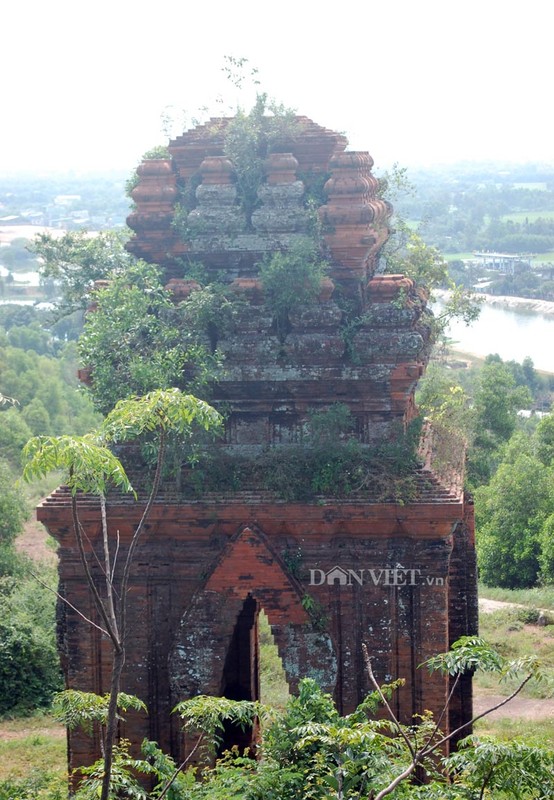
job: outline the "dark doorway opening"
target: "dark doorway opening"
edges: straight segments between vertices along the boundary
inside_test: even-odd
[[[238,616],[224,666],[221,695],[231,700],[259,700],[259,694],[258,603],[249,595],[246,599]],[[226,722],[218,754],[237,746],[241,752],[248,748],[253,749],[256,739],[256,726],[245,729],[231,722]]]
[[[283,666],[275,645],[267,617],[257,601],[250,594],[246,599],[238,616],[224,665],[221,693],[223,697],[234,700],[259,700],[270,705],[283,706],[288,696],[288,687]],[[245,730],[232,723],[226,723],[218,754],[237,746],[241,753],[248,748],[253,756],[258,735],[257,724]]]

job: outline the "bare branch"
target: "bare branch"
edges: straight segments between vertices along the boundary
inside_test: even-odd
[[[121,651],[121,643],[116,631],[113,630],[102,599],[97,588],[89,566],[83,542],[83,529],[78,516],[76,495],[72,495],[72,514],[74,531],[78,546],[81,561],[85,574],[87,582],[92,594],[97,609],[105,624],[107,634],[111,640],[116,652]]]
[[[516,689],[510,695],[500,702],[476,716],[453,731],[440,739],[437,743],[430,748],[426,749],[424,755],[428,755],[457,735],[460,732],[466,728],[471,726],[477,721],[490,714],[510,702],[513,698],[517,696],[533,676],[530,672]]]
[[[38,583],[51,592],[61,601],[64,603],[82,618],[86,622],[98,630],[104,635],[108,636],[108,632],[85,615],[66,598],[60,593],[50,586],[31,570],[30,574]]]
[[[178,776],[180,772],[184,769],[196,752],[205,738],[205,734],[201,733],[194,747],[191,752],[187,757],[176,769],[173,774],[164,787],[162,791],[158,796],[157,800],[163,800],[163,799]]]
[[[383,693],[381,688],[374,676],[371,665],[371,661],[366,644],[362,642],[362,648],[364,663],[367,672],[371,682],[375,688],[381,700],[385,706],[398,732],[405,742],[413,759],[416,757],[416,753],[410,740],[404,731],[402,726],[397,718]]]
[[[102,492],[100,495],[101,519],[102,534],[104,557],[104,568],[106,592],[107,610],[114,631],[119,638],[117,619],[113,599],[113,592],[112,569],[110,561],[110,555],[107,518],[106,509],[106,498]]]
[[[431,735],[427,741],[427,746],[429,746],[437,733],[440,729],[441,724],[450,705],[453,696],[458,684],[461,677],[461,673],[458,673],[454,681],[438,720],[437,721],[434,729]]]

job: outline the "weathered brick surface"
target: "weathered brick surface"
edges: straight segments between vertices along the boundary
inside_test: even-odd
[[[362,663],[362,642],[368,645],[378,680],[406,679],[393,701],[398,715],[406,722],[426,709],[439,713],[450,689],[448,679],[428,675],[420,665],[461,635],[476,632],[476,590],[472,508],[454,480],[440,483],[427,457],[425,467],[413,475],[414,496],[401,503],[362,491],[348,499],[324,495],[309,502],[284,502],[252,485],[230,494],[205,489],[198,500],[185,499],[166,485],[154,507],[135,559],[129,594],[129,633],[123,687],[146,701],[150,715],[130,714],[120,733],[137,742],[148,735],[178,758],[189,746],[170,711],[179,700],[202,692],[238,698],[259,696],[257,614],[265,609],[292,690],[309,674],[334,695],[342,712],[351,712],[370,688]],[[245,304],[232,329],[217,333],[216,347],[225,355],[225,372],[213,390],[213,402],[224,404],[228,414],[224,443],[226,454],[250,454],[274,447],[302,446],[310,414],[340,401],[348,407],[356,424],[354,435],[363,446],[392,440],[415,416],[414,390],[429,357],[430,327],[425,295],[404,275],[375,275],[378,251],[388,235],[389,206],[378,199],[369,154],[345,152],[345,138],[299,117],[299,132],[267,159],[267,176],[248,230],[237,202],[232,165],[223,154],[223,133],[230,120],[214,120],[183,135],[170,144],[171,159],[144,163],[133,196],[138,207],[128,221],[136,233],[129,248],[140,257],[160,262],[178,303],[199,287],[183,278],[178,258],[187,251],[215,275],[221,271]],[[302,174],[328,175],[328,202],[319,209],[326,231],[330,276],[323,281],[318,302],[291,312],[286,336],[277,330],[258,275],[260,258],[273,249],[288,249],[306,229]],[[110,654],[107,643],[69,607],[59,605],[59,629],[62,658],[68,685],[103,693],[109,686]],[[61,488],[39,507],[38,515],[59,543],[61,592],[91,619],[95,617],[72,534],[69,494]],[[108,498],[109,529],[119,532],[120,565],[143,509],[143,494],[136,501]],[[190,188],[189,180],[198,184],[193,218],[201,232],[189,242],[180,242],[170,225],[178,188]],[[101,552],[99,508],[95,498],[79,498],[80,515],[94,550]],[[450,728],[471,716],[471,685],[469,677],[458,688],[443,726]],[[99,744],[71,733],[70,750],[72,767],[93,758]],[[345,315],[345,301],[359,311],[354,325]]]
[[[407,683],[396,696],[397,711],[404,720],[428,708],[438,712],[447,695],[447,682],[435,676],[432,680],[419,666],[429,656],[444,650],[458,636],[476,629],[473,609],[475,572],[466,509],[461,502],[402,506],[354,503],[328,505],[267,503],[252,506],[220,503],[158,504],[137,556],[131,589],[130,636],[124,687],[144,699],[150,709],[149,717],[134,716],[126,725],[125,734],[134,740],[149,735],[177,754],[179,734],[169,711],[186,694],[223,692],[225,661],[239,615],[246,599],[252,597],[267,613],[292,689],[303,675],[313,675],[335,695],[342,712],[350,712],[370,688],[362,665],[361,642],[366,642],[373,657],[375,674],[382,681],[403,677]],[[69,684],[91,691],[107,692],[110,658],[98,635],[69,609],[64,610],[64,658]],[[39,517],[61,541],[60,581],[73,604],[93,614],[76,553],[70,549],[71,535],[58,533],[67,518],[67,506],[47,501],[39,510]],[[110,508],[110,525],[119,531],[123,552],[141,508],[126,505]],[[454,699],[452,722],[468,718],[468,687]],[[324,576],[337,565],[348,573],[348,585],[329,584]],[[75,765],[88,753],[86,741],[71,739]],[[307,594],[318,603],[315,618],[308,615],[301,602]],[[96,518],[93,505],[83,508],[83,522]],[[291,553],[299,556],[292,575],[287,565]]]

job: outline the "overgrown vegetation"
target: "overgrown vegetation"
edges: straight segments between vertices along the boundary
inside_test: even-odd
[[[553,779],[554,753],[544,746],[517,741],[498,743],[487,737],[468,737],[455,754],[445,758],[439,755],[447,738],[428,712],[408,727],[399,723],[390,702],[400,682],[380,687],[374,681],[370,660],[366,655],[366,665],[373,689],[355,712],[341,717],[331,699],[311,679],[301,681],[298,696],[290,698],[281,712],[258,703],[200,696],[179,703],[176,709],[186,729],[197,738],[193,751],[200,766],[187,768],[190,758],[178,766],[152,742],[143,741],[140,755],[131,756],[125,740],[115,749],[111,796],[140,799],[168,797],[177,800],[245,798],[285,800],[330,800],[395,797],[406,798],[467,798],[495,791],[502,800],[546,797],[554,788]],[[515,693],[540,673],[534,658],[506,659],[479,639],[465,638],[456,643],[451,651],[431,659],[421,667],[450,673],[455,681],[469,666],[504,677],[520,675]],[[233,722],[241,728],[250,728],[256,718],[261,728],[261,739],[257,747],[257,760],[235,748],[219,757],[214,766],[212,758],[221,742],[226,723]],[[58,696],[63,719],[91,730],[91,709],[106,710],[103,701],[75,692]],[[102,763],[81,770],[82,781],[76,797],[81,800],[98,796],[102,775]],[[9,800],[26,800],[30,781],[8,783],[15,792]],[[149,777],[154,787],[149,793],[142,787],[140,776]],[[56,789],[45,794],[45,800],[54,800]]]
[[[238,199],[247,221],[247,226],[251,226],[252,213],[259,204],[258,191],[265,178],[265,160],[275,144],[279,143],[282,147],[284,143],[294,138],[297,126],[293,111],[269,99],[266,93],[257,92],[255,101],[250,111],[246,112],[239,107],[224,132],[224,153],[232,161],[236,176]]]
[[[53,573],[38,568],[41,589],[12,545],[26,510],[11,487],[23,442],[32,434],[85,433],[96,420],[89,402],[57,385],[73,356],[61,339],[79,327],[77,310],[94,301],[80,345],[81,357],[91,369],[96,408],[107,414],[118,399],[174,386],[202,392],[220,367],[218,339],[232,331],[241,303],[224,284],[209,281],[195,263],[184,264],[184,274],[204,284],[178,307],[161,284],[157,268],[134,262],[122,247],[122,238],[108,234],[91,240],[86,234],[69,234],[57,244],[47,237],[39,240],[34,251],[45,260],[43,275],[63,288],[66,312],[77,312],[66,329],[45,328],[36,320],[10,322],[2,339],[0,391],[18,402],[1,410],[0,442],[8,464],[0,464],[0,551],[0,713],[17,713],[48,703],[60,680],[53,635]],[[60,696],[58,710],[67,723],[97,725],[109,759],[82,770],[85,780],[78,797],[148,797],[136,775],[144,776],[155,786],[151,798],[304,798],[419,797],[461,797],[538,798],[552,791],[553,754],[536,744],[469,738],[456,756],[440,761],[437,756],[442,733],[428,714],[409,728],[373,717],[378,702],[386,702],[395,687],[377,687],[354,714],[341,718],[329,697],[307,680],[281,714],[253,704],[238,704],[219,698],[197,698],[179,705],[178,712],[213,750],[225,718],[250,726],[257,715],[265,728],[258,762],[235,750],[211,766],[185,773],[152,742],[144,742],[141,756],[132,755],[125,740],[112,748],[115,713],[136,702],[121,695],[116,679],[109,699]],[[529,402],[541,381],[529,363],[518,370],[495,357],[488,359],[477,383],[469,392],[432,370],[420,397],[423,410],[448,432],[458,431],[470,443],[469,484],[476,492],[481,573],[485,581],[515,586],[554,581],[554,516],[552,509],[554,440],[552,416],[524,428],[517,418],[518,407]],[[307,500],[330,494],[344,498],[359,493],[400,504],[415,497],[417,428],[378,448],[363,447],[356,439],[347,407],[338,404],[311,415],[302,447],[274,448],[249,459],[197,453],[183,484],[183,492],[231,491],[254,486],[288,500]],[[264,160],[275,141],[295,135],[291,114],[259,95],[251,112],[240,111],[225,132],[225,152],[235,164],[239,202],[248,223],[258,203],[258,190],[264,178]],[[281,340],[287,336],[289,313],[316,300],[325,268],[317,229],[312,237],[284,252],[273,253],[259,267],[264,290]],[[500,674],[515,691],[520,684],[514,673],[524,671],[523,681],[536,672],[534,640],[525,659],[512,640],[532,618],[517,611],[492,620],[488,630],[500,654],[478,640],[462,643],[456,651],[430,664],[455,676],[476,664]],[[387,253],[388,271],[402,271],[427,288],[448,282],[447,266],[440,253],[400,221]],[[105,535],[106,597],[98,604],[118,660],[125,647],[124,601],[114,605],[110,546]],[[61,798],[61,788],[31,774],[22,782],[0,783],[0,799]],[[57,464],[68,437],[33,444],[45,468]],[[182,204],[185,237],[194,235],[188,220],[196,181],[192,178]],[[528,221],[499,240],[516,247],[534,224]],[[463,291],[455,295],[454,310],[470,320],[475,311]],[[72,489],[106,489],[88,473]],[[425,768],[429,783],[422,787],[407,779]],[[358,324],[357,308],[345,313],[345,330]],[[303,603],[316,622],[320,611],[306,594]],[[319,205],[324,201],[321,181],[309,191]],[[535,691],[542,697],[550,691],[552,675]],[[110,277],[111,284],[92,292],[93,281]],[[550,236],[550,229],[542,224],[532,235]],[[21,248],[14,247],[10,258],[23,262]],[[90,451],[96,443],[90,436],[80,442]],[[270,673],[280,671],[275,650]],[[128,413],[117,420],[133,429]],[[120,474],[110,459],[111,478]],[[271,647],[267,630],[262,646]]]
[[[291,501],[313,500],[319,496],[347,497],[353,495],[369,495],[375,501],[404,503],[417,496],[418,486],[414,471],[419,465],[417,450],[422,420],[416,420],[404,434],[401,430],[395,440],[371,447],[363,445],[352,435],[353,422],[347,407],[337,404],[326,411],[315,413],[302,445],[268,448],[255,455],[244,456],[227,454],[220,451],[195,452],[195,462],[186,470],[181,483],[181,491],[186,495],[197,496],[206,491],[226,493],[246,489],[272,492],[280,499]],[[342,416],[346,426],[342,434],[333,435],[337,416]]]
[[[327,266],[321,257],[316,242],[308,239],[296,243],[286,252],[277,251],[266,257],[260,267],[260,276],[264,291],[265,300],[274,315],[279,336],[283,339],[290,328],[289,314],[300,307],[314,303],[320,291],[321,280],[325,277]]]
[[[135,395],[141,395],[154,390],[175,387],[198,392],[205,391],[208,380],[214,377],[218,363],[209,350],[199,339],[198,333],[187,329],[183,324],[183,309],[176,307],[169,292],[161,285],[159,268],[138,261],[122,275],[115,275],[109,285],[94,293],[97,309],[88,315],[85,329],[79,343],[79,350],[82,361],[90,368],[91,394],[97,408],[105,414],[110,411],[118,400]]]
[[[541,583],[551,584],[554,580],[552,542],[552,487],[554,483],[552,437],[553,415],[525,418],[518,415],[518,409],[531,407],[549,396],[549,380],[536,373],[529,358],[524,365],[503,361],[495,355],[487,357],[481,369],[471,377],[458,370],[456,378],[464,378],[465,388],[455,381],[451,371],[437,364],[431,365],[421,387],[419,399],[422,410],[441,428],[459,433],[467,441],[468,451],[467,485],[475,496],[476,524],[480,574],[484,584],[509,588],[528,588]]]

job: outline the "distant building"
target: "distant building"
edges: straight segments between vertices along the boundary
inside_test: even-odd
[[[485,252],[474,252],[473,255],[479,265],[489,269],[494,269],[509,274],[514,274],[517,266],[527,268],[531,268],[531,256],[527,254],[510,254],[504,253],[483,251]]]

